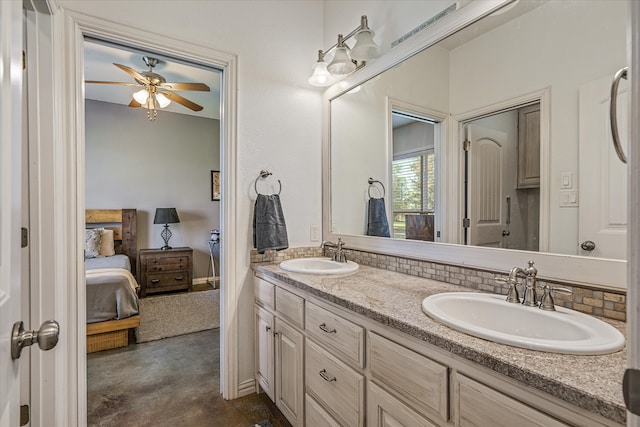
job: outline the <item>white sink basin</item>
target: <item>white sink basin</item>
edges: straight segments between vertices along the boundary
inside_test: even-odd
[[[350,273],[355,271],[360,267],[356,262],[348,261],[345,263],[333,261],[329,258],[298,258],[284,261],[280,264],[280,268],[287,271],[299,273],[318,274],[341,274]]]
[[[556,311],[545,311],[535,307],[528,307],[518,304],[505,302],[505,296],[490,294],[458,292],[437,294],[425,298],[422,304],[423,312],[438,321],[454,329],[488,340],[518,347],[542,351],[567,354],[591,355],[612,353],[622,349],[625,344],[624,336],[614,327],[594,317],[572,310],[556,306]]]

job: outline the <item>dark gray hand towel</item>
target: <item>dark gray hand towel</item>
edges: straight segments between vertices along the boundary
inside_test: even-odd
[[[253,240],[254,246],[260,254],[264,253],[266,249],[280,250],[288,248],[288,239],[285,221],[279,196],[278,194],[268,195],[259,194],[256,200],[254,212],[253,231]]]
[[[370,198],[368,202],[368,212],[367,235],[371,236],[386,237],[390,237],[390,232],[386,212],[384,198]]]

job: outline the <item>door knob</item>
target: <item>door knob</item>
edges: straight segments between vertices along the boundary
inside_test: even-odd
[[[53,320],[44,321],[38,331],[24,331],[24,323],[21,321],[15,322],[13,326],[11,346],[11,355],[13,360],[20,358],[21,352],[24,347],[30,346],[37,342],[40,349],[43,350],[49,350],[55,347],[59,338],[59,325],[57,321]]]
[[[596,246],[595,242],[589,240],[582,242],[580,245],[581,248],[586,251],[593,251],[596,247]]]

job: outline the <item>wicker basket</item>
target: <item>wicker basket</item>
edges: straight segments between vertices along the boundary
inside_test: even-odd
[[[87,334],[86,347],[87,353],[91,353],[106,350],[128,346],[129,329],[138,327],[140,322],[140,317],[137,315],[126,319],[109,321],[90,324],[87,325]]]

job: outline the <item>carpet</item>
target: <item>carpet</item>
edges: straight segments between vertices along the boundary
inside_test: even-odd
[[[219,314],[220,300],[220,291],[216,290],[182,293],[177,293],[141,298],[139,302],[140,322],[137,332],[136,341],[140,343],[216,328],[220,326]]]

